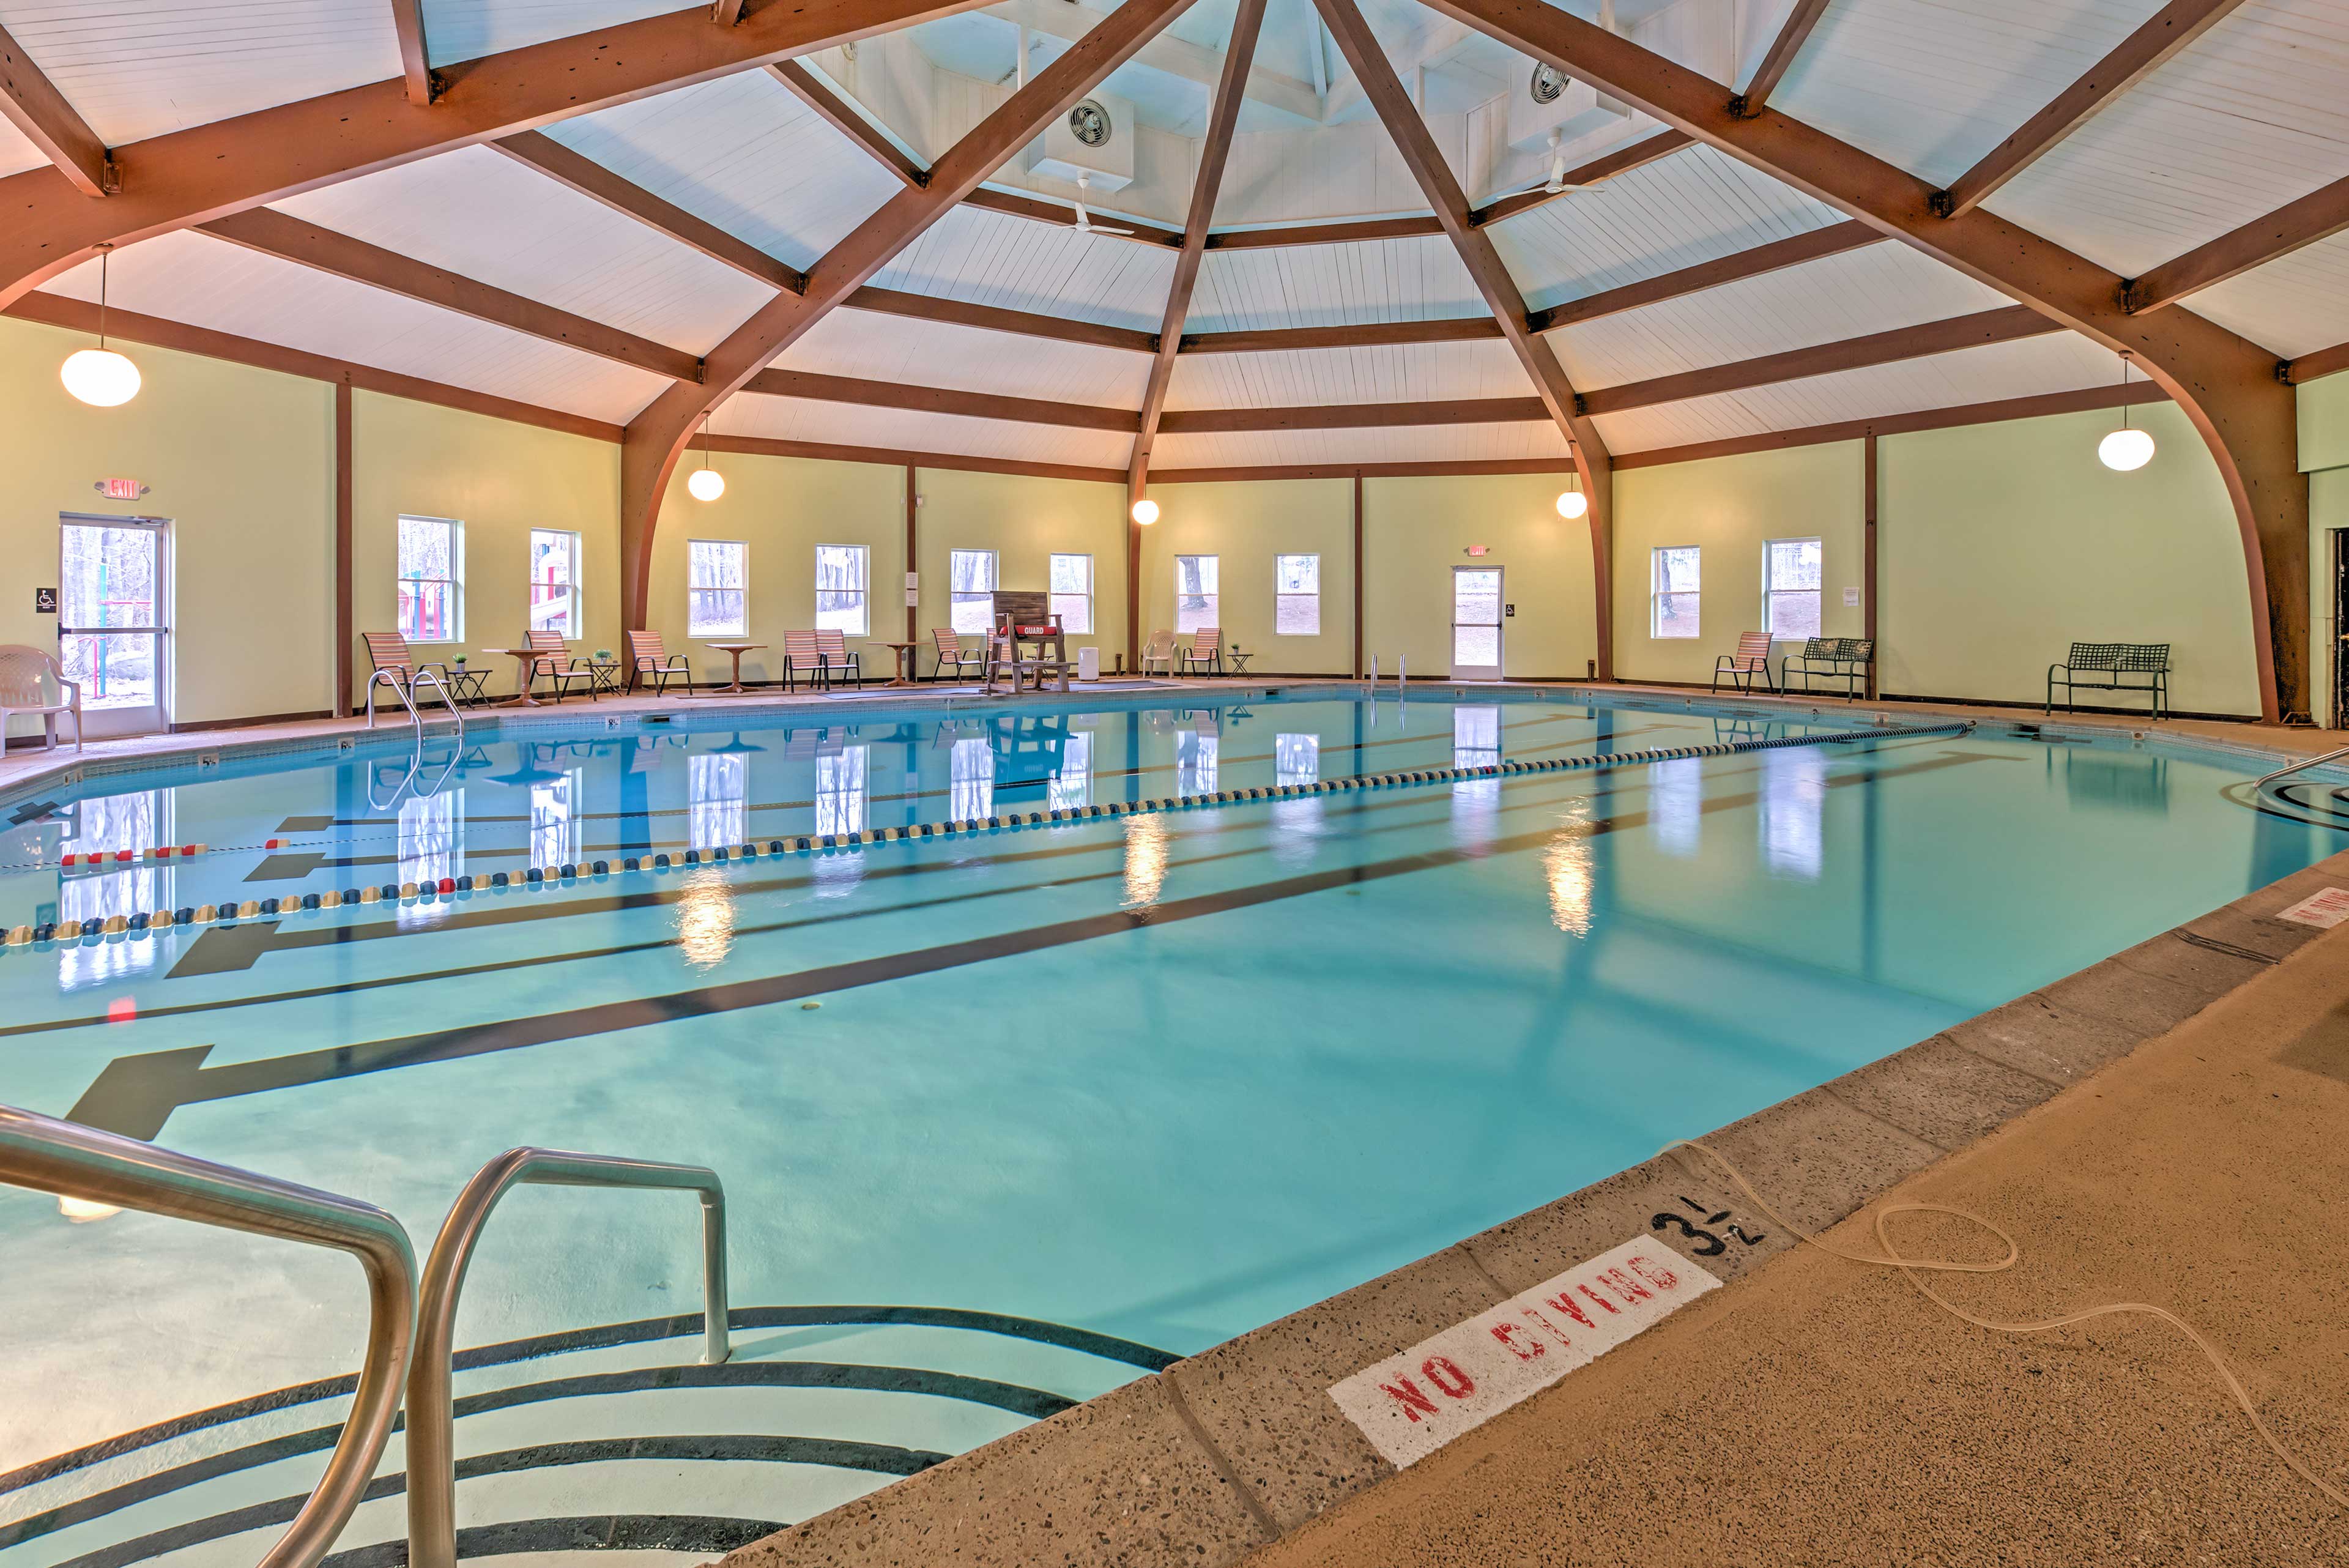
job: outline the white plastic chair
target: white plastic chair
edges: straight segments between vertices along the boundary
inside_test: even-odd
[[[43,719],[47,750],[57,747],[57,714],[69,712],[74,717],[77,752],[83,750],[83,722],[80,686],[66,679],[56,658],[40,649],[24,645],[0,646],[0,738],[4,738],[7,721],[17,714],[39,714]],[[42,687],[44,674],[54,681],[66,701],[49,702]]]
[[[1140,673],[1148,674],[1154,665],[1170,676],[1174,673],[1175,634],[1170,630],[1160,630],[1153,633],[1142,650],[1140,657]]]

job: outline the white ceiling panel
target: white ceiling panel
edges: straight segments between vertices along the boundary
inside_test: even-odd
[[[1552,332],[1547,337],[1576,388],[1585,390],[1789,350],[2006,306],[2007,296],[1903,245],[1885,243]]]
[[[902,187],[894,176],[763,71],[748,71],[550,125],[546,133],[634,182],[795,266],[805,269]]]
[[[1989,201],[1988,208],[2130,277],[2349,173],[2349,6],[2333,0],[2251,0],[2064,141]]]
[[[2349,234],[2323,241],[2191,296],[2186,306],[2287,358],[2349,340]]]
[[[0,23],[105,141],[115,147],[222,119],[398,76],[400,67],[390,12],[384,0],[0,0]]]
[[[2074,334],[2065,333],[1596,417],[1595,421],[1611,451],[1623,452],[2091,387],[2120,380],[2118,357]]]
[[[674,0],[422,0],[428,57],[434,67],[573,36],[684,8]]]
[[[1348,403],[1456,400],[1533,395],[1533,385],[1506,341],[1493,339],[1470,342],[1301,350],[1243,354],[1179,355],[1168,389],[1169,409],[1292,407]]]
[[[876,286],[1153,332],[1161,325],[1176,257],[1170,248],[1078,233],[1071,228],[968,206],[957,206],[890,262],[872,281]]]
[[[1124,469],[1133,442],[1131,434],[740,393],[723,403],[710,421],[711,431],[721,436],[743,436],[1118,469]]]
[[[1138,409],[1152,361],[1143,355],[1087,345],[1009,336],[962,326],[843,308],[830,313],[775,362],[780,369],[1071,404]]]
[[[1437,235],[1406,239],[1256,250],[1212,250],[1205,253],[1185,327],[1193,332],[1333,326],[1361,323],[1488,316],[1481,295],[1448,237]]]
[[[0,177],[44,166],[48,161],[33,142],[12,124],[0,119]]]
[[[767,286],[529,168],[486,149],[471,147],[278,202],[278,210],[477,280],[699,355],[773,296]]]
[[[1815,28],[1769,105],[1940,185],[1956,178],[2100,59],[2159,7],[2154,0],[1835,0]]]
[[[624,422],[669,383],[661,377],[182,230],[128,248],[112,261],[109,302],[123,308],[605,421]],[[98,297],[98,265],[91,261],[44,286],[50,292],[88,300]]]
[[[1534,309],[1689,266],[1842,221],[1842,213],[1708,148],[1692,148],[1501,222],[1491,228],[1496,249]]]
[[[1563,464],[1571,462],[1566,441],[1553,423],[1518,423],[1403,427],[1359,430],[1188,433],[1161,433],[1153,448],[1153,470],[1241,466],[1515,460],[1555,457]]]

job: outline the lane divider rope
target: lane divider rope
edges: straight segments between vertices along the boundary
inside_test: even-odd
[[[1974,727],[1971,721],[1685,746],[1352,775],[1312,784],[1262,786],[969,818],[839,834],[796,836],[734,846],[562,864],[558,867],[409,882],[108,917],[15,927],[5,932],[5,948],[43,948],[114,935],[141,940],[155,931],[312,913],[356,905],[429,903],[479,891],[530,890],[629,874],[661,873],[794,855],[860,850],[868,846],[1201,808],[1366,791],[1649,764],[1789,747],[1965,733]],[[285,840],[272,838],[264,848],[285,847]]]

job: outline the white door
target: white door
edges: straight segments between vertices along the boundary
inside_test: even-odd
[[[1454,567],[1451,675],[1454,679],[1496,680],[1503,679],[1503,570],[1497,567]]]
[[[82,708],[92,735],[139,734],[169,727],[167,524],[162,519],[62,514],[58,613],[59,659],[67,679],[79,682]]]

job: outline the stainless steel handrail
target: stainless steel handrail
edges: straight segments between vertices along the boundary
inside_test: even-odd
[[[456,723],[458,740],[461,748],[465,732],[465,724],[461,711],[445,680],[433,670],[414,670],[406,685],[401,682],[393,670],[384,669],[373,671],[367,686],[367,716],[368,728],[376,728],[376,689],[378,684],[388,686],[399,699],[409,715],[419,744],[423,735],[423,721],[411,695],[412,689],[419,686],[428,686],[438,690]]]
[[[453,1568],[456,1559],[454,1443],[451,1375],[455,1311],[473,1251],[490,1214],[508,1189],[518,1184],[692,1189],[700,1193],[704,1238],[705,1364],[724,1363],[730,1355],[724,1197],[718,1175],[705,1168],[523,1147],[508,1151],[485,1165],[460,1192],[429,1255],[419,1297],[417,1348],[409,1376],[406,1438],[409,1568]]]
[[[2265,774],[2254,781],[2251,788],[2255,792],[2273,780],[2302,770],[2349,756],[2349,747],[2344,747],[2292,763]]]
[[[460,750],[464,740],[465,725],[461,711],[444,679],[437,671],[427,670],[418,671],[410,685],[429,684],[437,689],[456,723],[458,742]],[[423,729],[419,711],[417,716],[419,739]]]
[[[0,1105],[0,1181],[70,1198],[344,1251],[357,1256],[368,1279],[370,1334],[350,1414],[317,1484],[285,1532],[261,1561],[261,1568],[314,1568],[326,1555],[360,1501],[397,1419],[411,1339],[416,1271],[408,1235],[396,1219],[372,1205]]]

